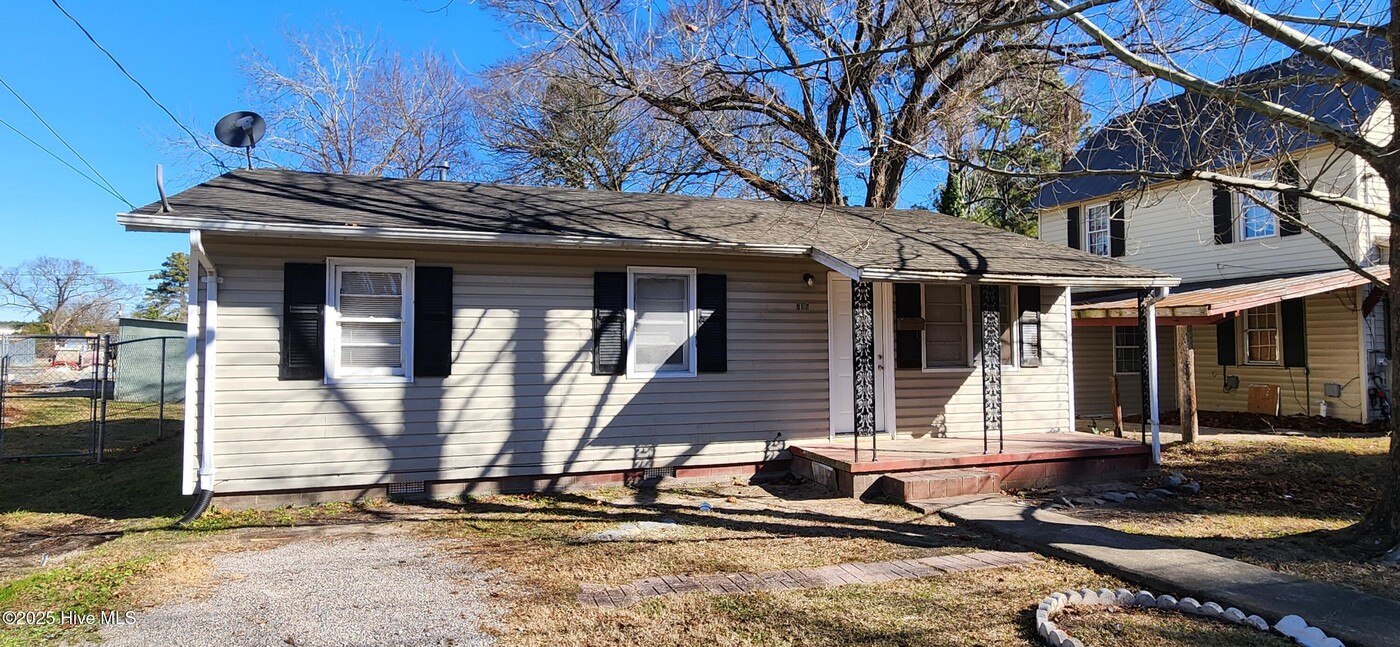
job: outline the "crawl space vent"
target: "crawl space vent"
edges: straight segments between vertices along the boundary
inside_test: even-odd
[[[410,498],[423,496],[426,492],[425,482],[421,481],[412,481],[410,482],[397,482],[388,484],[387,489],[387,493],[390,498]]]

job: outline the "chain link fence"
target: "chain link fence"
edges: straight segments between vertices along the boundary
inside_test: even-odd
[[[181,428],[183,413],[183,338],[171,336],[143,336],[139,330],[132,338],[118,340],[110,336],[0,336],[0,459],[21,459],[86,456],[100,463],[108,454],[132,450],[157,440]]]

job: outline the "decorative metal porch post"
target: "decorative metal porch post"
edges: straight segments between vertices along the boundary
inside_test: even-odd
[[[1139,371],[1141,390],[1140,424],[1142,445],[1147,443],[1147,428],[1149,423],[1151,390],[1149,368],[1151,361],[1150,346],[1148,342],[1148,335],[1155,335],[1155,331],[1150,328],[1148,314],[1148,304],[1153,292],[1149,290],[1139,290],[1137,299],[1141,362]]]
[[[854,406],[854,435],[855,460],[859,461],[859,438],[863,435],[869,435],[872,440],[872,460],[877,460],[875,424],[875,344],[873,283],[868,281],[852,281],[853,362]]]
[[[979,292],[981,333],[982,341],[980,352],[983,382],[984,422],[984,454],[989,453],[989,440],[993,430],[998,437],[998,453],[1002,453],[1004,445],[1002,398],[1002,389],[1000,295],[999,287],[992,285],[982,285]]]

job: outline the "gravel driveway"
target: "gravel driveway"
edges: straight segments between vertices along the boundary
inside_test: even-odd
[[[464,562],[453,561],[430,543],[408,538],[399,533],[307,539],[267,550],[225,554],[214,558],[214,573],[220,582],[211,597],[201,601],[172,603],[137,612],[134,625],[104,627],[102,631],[103,644],[120,646],[177,645],[269,645],[277,647],[335,645],[490,645],[494,641],[482,632],[481,623],[492,618],[485,599],[487,588],[483,574]]]

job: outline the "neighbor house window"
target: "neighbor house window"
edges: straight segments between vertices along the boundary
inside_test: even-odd
[[[1279,330],[1279,304],[1271,304],[1246,310],[1243,318],[1244,326],[1244,339],[1246,350],[1246,363],[1275,364],[1279,362],[1280,347]]]
[[[1275,193],[1266,191],[1246,191],[1238,194],[1239,204],[1240,240],[1249,240],[1274,237],[1278,234],[1278,225],[1276,216],[1270,207],[1276,205],[1277,197]],[[1251,179],[1266,181],[1274,181],[1272,172],[1264,171],[1251,174]]]
[[[1142,364],[1142,337],[1140,329],[1135,326],[1114,326],[1113,331],[1114,373],[1140,373]]]
[[[691,269],[661,268],[629,268],[628,351],[628,376],[650,377],[691,376],[696,374],[695,352],[696,310],[695,271]]]
[[[1085,249],[1090,253],[1103,256],[1111,256],[1110,213],[1110,207],[1108,203],[1086,207],[1085,216]]]
[[[357,259],[328,259],[328,319],[326,342],[326,375],[328,380],[345,381],[407,381],[411,379],[413,285],[414,261],[408,260]]]
[[[926,285],[924,287],[924,318],[925,368],[942,368],[967,367],[969,363],[970,331],[966,287],[961,285]]]

